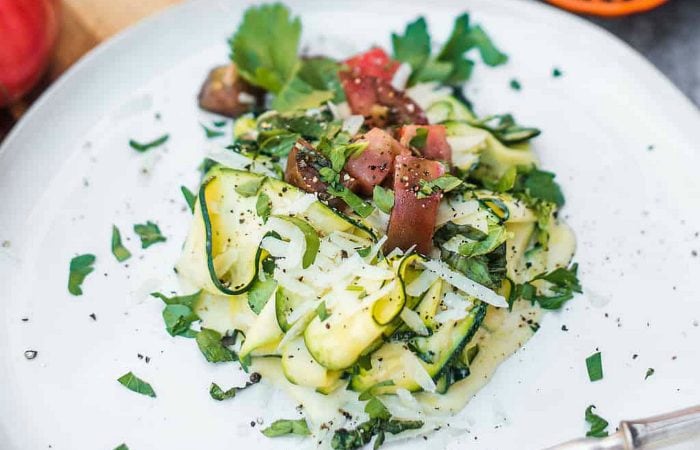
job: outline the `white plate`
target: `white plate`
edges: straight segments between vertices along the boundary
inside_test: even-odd
[[[197,168],[207,144],[198,122],[212,119],[196,108],[195,95],[209,67],[227,60],[225,40],[240,20],[242,2],[210,0],[183,4],[136,26],[92,52],[48,91],[25,117],[0,149],[0,241],[11,242],[0,254],[0,449],[110,449],[125,441],[132,450],[171,449],[289,448],[300,441],[264,439],[250,420],[290,417],[295,406],[260,386],[219,404],[206,394],[211,380],[228,386],[243,378],[237,369],[206,364],[193,343],[166,335],[160,315],[162,305],[146,296],[171,270],[190,220],[179,192],[179,185],[196,186]],[[580,271],[586,293],[571,301],[564,312],[547,314],[537,335],[507,363],[454,423],[451,447],[478,449],[538,448],[584,434],[583,410],[592,402],[612,422],[700,403],[700,286],[700,258],[690,254],[700,249],[699,115],[692,105],[648,63],[610,35],[570,15],[530,2],[474,0],[460,3],[373,2],[371,8],[348,2],[293,2],[292,7],[304,20],[304,41],[314,50],[343,56],[377,43],[388,46],[390,33],[420,14],[427,14],[435,39],[444,40],[457,14],[468,9],[511,57],[509,64],[493,70],[479,64],[468,90],[481,113],[513,111],[520,121],[545,130],[535,144],[546,168],[554,170],[567,195],[566,217],[578,234]],[[84,251],[97,254],[97,271],[85,281],[83,297],[72,297],[66,290],[69,258]],[[157,220],[169,241],[141,251],[131,230],[133,223]],[[115,381],[129,369],[154,384],[158,399],[135,395]],[[134,256],[124,268],[110,254],[111,224],[119,225]],[[128,138],[147,140],[168,132],[172,136],[165,147],[141,156],[127,146]],[[584,359],[598,348],[602,351],[605,379],[595,383],[588,382]],[[441,447],[445,440],[414,441],[416,448]],[[514,76],[523,84],[520,93],[507,87]],[[27,348],[39,351],[31,362],[22,355]],[[553,66],[564,70],[561,79],[550,76]],[[643,376],[650,366],[657,372],[646,381]],[[136,357],[148,354],[150,363]]]

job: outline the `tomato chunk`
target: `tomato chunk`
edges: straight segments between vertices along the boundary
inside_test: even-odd
[[[383,79],[390,82],[400,65],[400,62],[391,59],[387,53],[382,49],[378,47],[374,47],[366,52],[347,59],[344,63],[357,73],[365,76],[369,76]]]
[[[432,241],[438,209],[442,193],[434,193],[424,198],[418,198],[416,194],[420,188],[420,180],[430,181],[441,176],[446,172],[444,166],[439,162],[406,154],[397,156],[394,163],[394,188],[395,202],[391,212],[387,235],[388,239],[385,245],[385,251],[390,251],[395,248],[399,248],[405,251],[414,245],[417,252],[425,255],[429,254],[432,248]]]
[[[375,185],[381,184],[393,171],[393,165],[395,156],[404,153],[408,153],[408,150],[400,144],[387,132],[379,128],[374,128],[358,139],[358,142],[366,142],[367,146],[363,151],[350,157],[346,163],[345,169],[351,177],[356,178],[356,185],[358,192],[367,196],[371,196]]]
[[[399,135],[400,142],[403,146],[408,147],[410,142],[416,135],[419,128],[427,129],[427,135],[425,145],[418,149],[425,158],[450,162],[452,151],[446,136],[446,129],[444,125],[429,125],[425,126],[407,125],[400,128]]]
[[[417,124],[428,124],[427,119],[422,109],[403,92],[393,88],[389,82],[380,78],[365,76],[356,72],[341,71],[339,75],[349,106],[353,113],[364,116],[366,125],[383,128],[392,125]]]

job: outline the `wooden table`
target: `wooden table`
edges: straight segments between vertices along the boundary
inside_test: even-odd
[[[0,142],[14,124],[44,90],[83,55],[97,45],[135,22],[168,6],[181,2],[183,0],[62,0],[61,28],[57,44],[51,61],[45,76],[36,88],[29,94],[25,100],[9,109],[0,110]]]

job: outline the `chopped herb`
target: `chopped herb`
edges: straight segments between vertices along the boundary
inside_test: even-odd
[[[307,436],[311,434],[305,419],[292,420],[290,419],[281,419],[275,421],[268,427],[261,431],[265,436],[271,438],[293,434],[301,436]]]
[[[229,399],[234,398],[236,394],[241,388],[233,387],[225,391],[220,388],[216,383],[212,383],[209,391],[210,395],[214,400],[221,401]]]
[[[329,167],[322,167],[319,172],[322,180],[328,184],[327,192],[332,195],[341,199],[356,213],[360,216],[364,218],[368,217],[374,209],[371,204],[364,201],[359,197],[340,183],[339,174]]]
[[[416,129],[416,133],[414,137],[409,141],[409,146],[419,150],[423,150],[426,144],[428,135],[428,129],[425,127],[421,127]]]
[[[155,148],[167,142],[169,138],[169,134],[166,134],[148,143],[140,143],[134,140],[133,139],[129,141],[129,145],[135,150],[141,153],[143,153],[153,148]]]
[[[71,294],[78,296],[83,295],[82,284],[86,277],[94,270],[93,266],[97,257],[91,254],[84,254],[72,258],[70,263],[69,274],[68,289]]]
[[[269,196],[263,191],[258,197],[256,201],[256,212],[258,216],[262,218],[264,223],[266,223],[271,213],[271,209],[272,205]]]
[[[213,122],[213,126],[220,128],[225,126],[227,122],[226,120],[223,120],[219,121],[215,121]]]
[[[259,152],[262,154],[275,157],[276,156],[280,157],[288,155],[294,145],[300,137],[300,135],[296,133],[290,133],[285,131],[283,132],[278,132],[269,136],[266,134],[261,133],[260,139],[263,139],[260,144]]]
[[[124,443],[113,449],[116,450],[129,450],[129,447],[125,444]]]
[[[597,352],[586,358],[586,365],[589,378],[590,381],[593,382],[603,379],[603,372],[602,363],[601,352]]]
[[[166,327],[167,332],[172,336],[196,337],[196,332],[190,329],[192,323],[199,320],[198,315],[188,306],[180,304],[168,304],[164,309],[162,314]]]
[[[146,224],[138,224],[134,225],[134,232],[140,237],[141,241],[142,248],[145,249],[156,243],[161,242],[165,242],[166,238],[162,235],[158,225],[148,220]]]
[[[655,369],[653,368],[648,368],[645,375],[645,380],[647,379],[655,373]]]
[[[205,131],[205,135],[207,139],[211,139],[219,137],[220,137],[226,134],[222,131],[209,128],[203,124],[200,124],[204,131]]]
[[[365,412],[369,415],[370,419],[376,419],[387,420],[391,418],[391,414],[384,404],[379,400],[375,397],[372,397],[367,403],[364,408]]]
[[[381,211],[389,215],[394,205],[394,193],[392,190],[384,188],[378,185],[374,187],[373,194],[373,200],[376,207]]]
[[[260,314],[260,313],[265,305],[269,300],[277,287],[277,282],[272,278],[268,278],[263,281],[256,279],[251,286],[247,293],[248,303],[252,311],[256,314]]]
[[[200,350],[208,362],[214,363],[236,361],[236,355],[222,344],[222,335],[218,332],[212,329],[202,328],[200,332],[196,336],[196,341]]]
[[[332,91],[334,96],[331,101],[337,104],[345,101],[345,94],[339,79],[338,75],[341,65],[333,59],[324,57],[311,57],[303,60],[301,67],[298,73],[299,78],[315,89],[325,91]]]
[[[603,438],[608,436],[608,431],[604,429],[606,429],[609,423],[604,419],[593,412],[593,409],[595,409],[595,405],[590,405],[586,408],[585,415],[585,420],[589,423],[590,427],[589,431],[587,431],[586,436],[589,437]]]
[[[235,191],[240,195],[244,197],[250,197],[255,196],[258,192],[265,178],[260,178],[258,179],[253,179],[235,186]]]
[[[190,191],[186,186],[181,186],[180,188],[184,198],[192,213],[194,210],[196,202],[196,198],[195,194]]]
[[[155,398],[156,394],[150,384],[135,376],[132,372],[129,372],[119,378],[118,381],[124,386],[128,389],[132,391],[137,393]]]
[[[39,353],[35,350],[26,350],[24,353],[24,355],[27,360],[31,360],[35,359],[38,354]]]
[[[462,184],[462,180],[450,174],[445,174],[431,181],[420,180],[420,188],[416,196],[419,198],[424,198],[438,192],[448,192],[457,188]]]
[[[131,257],[130,251],[123,246],[121,238],[121,234],[118,228],[113,225],[112,232],[112,237],[111,244],[112,252],[115,257],[119,262],[123,262]]]
[[[363,247],[357,250],[357,252],[362,258],[367,257],[370,253],[372,249],[371,245],[367,247]]]
[[[324,301],[320,303],[316,309],[316,311],[321,322],[325,321],[330,315],[330,314],[327,310],[326,306],[325,301]]]
[[[515,188],[516,192],[523,192],[535,199],[538,199],[553,203],[560,207],[564,205],[565,200],[560,187],[554,180],[555,176],[553,173],[545,171],[532,167],[521,174],[516,184]]]
[[[555,68],[552,69],[552,77],[557,78],[562,76],[563,74],[563,73],[560,69],[555,67]]]
[[[290,82],[285,85],[272,102],[272,106],[276,111],[286,112],[314,108],[330,100],[334,97],[334,92],[327,90],[319,90],[315,89],[310,85],[298,77],[294,77]]]
[[[512,89],[516,91],[520,91],[522,86],[521,87],[521,83],[516,79],[512,79],[509,84],[511,88]]]
[[[194,309],[196,303],[199,299],[201,295],[202,291],[201,290],[192,294],[183,296],[178,296],[168,297],[158,292],[154,292],[150,294],[153,297],[157,298],[161,300],[167,305],[182,305],[190,307],[192,309]]]
[[[276,216],[281,219],[290,222],[302,231],[305,241],[306,247],[302,259],[302,268],[306,269],[314,263],[320,247],[320,239],[317,232],[307,221],[297,217],[285,216]]]

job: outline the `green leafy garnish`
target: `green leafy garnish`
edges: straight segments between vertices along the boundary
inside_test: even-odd
[[[423,150],[426,144],[428,135],[428,129],[424,127],[416,128],[416,133],[414,137],[409,141],[409,146],[419,150]]]
[[[407,25],[403,36],[393,33],[392,36],[392,41],[394,52],[394,58],[400,61],[408,63],[414,71],[420,70],[426,63],[430,57],[431,51],[431,44],[426,22],[424,18],[420,17],[414,22]]]
[[[82,288],[82,284],[85,279],[94,269],[93,265],[94,265],[96,258],[93,254],[84,254],[72,258],[70,262],[69,272],[68,289],[70,293],[76,296],[79,296],[83,294]]]
[[[263,191],[258,197],[256,201],[256,212],[258,216],[262,218],[265,224],[270,217],[272,204],[270,199],[268,195]]]
[[[376,207],[383,212],[390,215],[392,209],[394,205],[394,193],[392,190],[384,188],[378,185],[374,187],[373,194],[373,200]]]
[[[251,286],[247,293],[248,303],[252,311],[256,314],[260,314],[260,313],[265,305],[271,297],[277,287],[277,282],[272,278],[268,278],[263,281],[256,279]]]
[[[162,235],[158,225],[148,220],[146,224],[138,224],[134,225],[134,232],[140,237],[141,241],[142,248],[145,249],[156,243],[161,242],[165,242],[166,238]]]
[[[214,363],[235,361],[237,358],[234,353],[223,345],[222,340],[222,335],[218,332],[212,329],[202,328],[200,332],[196,334],[196,341],[200,350],[208,362]]]
[[[271,438],[293,434],[301,436],[307,436],[311,434],[305,419],[291,420],[293,419],[281,419],[275,421],[268,427],[261,431],[265,436]]]
[[[445,193],[455,189],[462,184],[462,180],[450,174],[445,174],[431,181],[420,180],[419,184],[420,188],[416,195],[417,198],[426,198],[434,193],[441,192]]]
[[[161,300],[167,305],[182,305],[190,307],[192,309],[194,309],[196,303],[199,299],[201,295],[202,291],[199,291],[189,295],[168,297],[163,294],[158,292],[154,292],[150,294],[153,297],[157,298]]]
[[[256,373],[253,373],[250,378],[250,381],[247,381],[245,385],[241,387],[233,387],[225,391],[219,387],[216,383],[212,383],[209,391],[210,395],[214,400],[221,401],[229,399],[234,398],[237,393],[238,392],[247,388],[250,386],[255,384],[260,381],[260,375]]]
[[[122,444],[120,445],[113,450],[129,450],[128,446],[126,444]]]
[[[172,336],[181,336],[191,338],[196,336],[196,332],[191,329],[191,324],[200,319],[194,311],[195,306],[201,295],[202,291],[196,293],[184,296],[180,296],[168,297],[160,293],[156,292],[149,294],[154,297],[161,299],[166,305],[162,313],[167,332]]]
[[[314,89],[313,87],[296,76],[290,82],[285,85],[272,102],[272,106],[275,110],[283,112],[308,109],[316,107],[332,99],[335,94],[331,91]]]
[[[563,73],[560,69],[555,67],[555,68],[552,69],[552,76],[555,78],[561,77],[563,74]]]
[[[304,236],[305,242],[305,251],[302,257],[302,268],[306,269],[307,268],[314,263],[320,247],[320,239],[317,232],[309,223],[302,219],[296,217],[286,216],[276,216],[280,219],[290,222],[301,230]]]
[[[604,429],[606,429],[609,423],[604,419],[593,412],[595,405],[590,405],[586,408],[585,415],[585,420],[589,423],[590,427],[589,431],[587,431],[586,436],[589,437],[603,438],[608,436],[608,431]]]
[[[326,306],[325,301],[324,301],[320,303],[316,309],[319,319],[322,322],[326,320],[330,315],[330,314],[327,310]]]
[[[371,204],[367,203],[354,193],[340,183],[340,175],[330,167],[322,167],[319,171],[322,181],[328,184],[327,192],[332,195],[341,199],[356,213],[361,217],[365,218],[369,216],[374,209]]]
[[[520,82],[516,79],[512,79],[509,84],[511,88],[512,89],[516,91],[520,91],[522,87]]]
[[[244,197],[251,197],[257,194],[265,178],[261,178],[259,179],[253,179],[242,183],[235,186],[235,191],[240,195]]]
[[[140,143],[134,140],[129,140],[129,145],[135,150],[141,153],[143,153],[153,148],[155,148],[167,142],[169,138],[169,134],[166,134],[150,142],[144,143]]]
[[[345,94],[338,76],[338,72],[342,68],[341,64],[330,58],[324,57],[312,57],[304,60],[298,73],[298,77],[303,81],[317,90],[333,92],[332,103],[342,103],[345,99]]]
[[[564,205],[565,200],[560,187],[554,180],[555,176],[553,173],[534,168],[526,173],[522,181],[525,192],[532,197],[553,203],[560,207]]]
[[[205,135],[207,139],[211,139],[223,136],[226,135],[224,131],[212,129],[203,124],[199,123],[205,132]]]
[[[191,211],[192,212],[194,212],[194,210],[196,202],[196,198],[195,194],[190,191],[186,186],[181,186],[180,188],[184,198],[187,204]]]
[[[265,134],[261,133],[261,138],[263,139],[260,144],[259,151],[262,154],[274,157],[277,156],[284,156],[288,155],[294,145],[300,137],[300,135],[296,133],[291,133],[283,131],[281,132],[277,132],[268,136]]]
[[[517,285],[512,289],[508,301],[511,306],[515,300],[521,298],[532,303],[537,303],[544,309],[553,310],[560,309],[568,300],[572,299],[575,293],[582,293],[582,288],[577,276],[578,267],[578,263],[574,263],[568,268],[558,268],[551,272],[538,275],[531,281],[542,280],[549,282],[548,292],[542,292],[530,282]]]
[[[603,372],[602,363],[601,352],[597,352],[586,358],[586,365],[589,378],[590,381],[593,382],[603,379]]]
[[[136,376],[130,371],[118,379],[118,382],[130,390],[137,393],[155,398],[156,394],[150,384],[144,381]]]
[[[112,252],[115,257],[119,262],[123,262],[131,257],[130,251],[123,246],[121,238],[121,234],[118,228],[113,225],[112,233],[112,237],[111,244]]]
[[[645,375],[645,380],[647,379],[655,373],[655,369],[653,368],[648,368]]]

